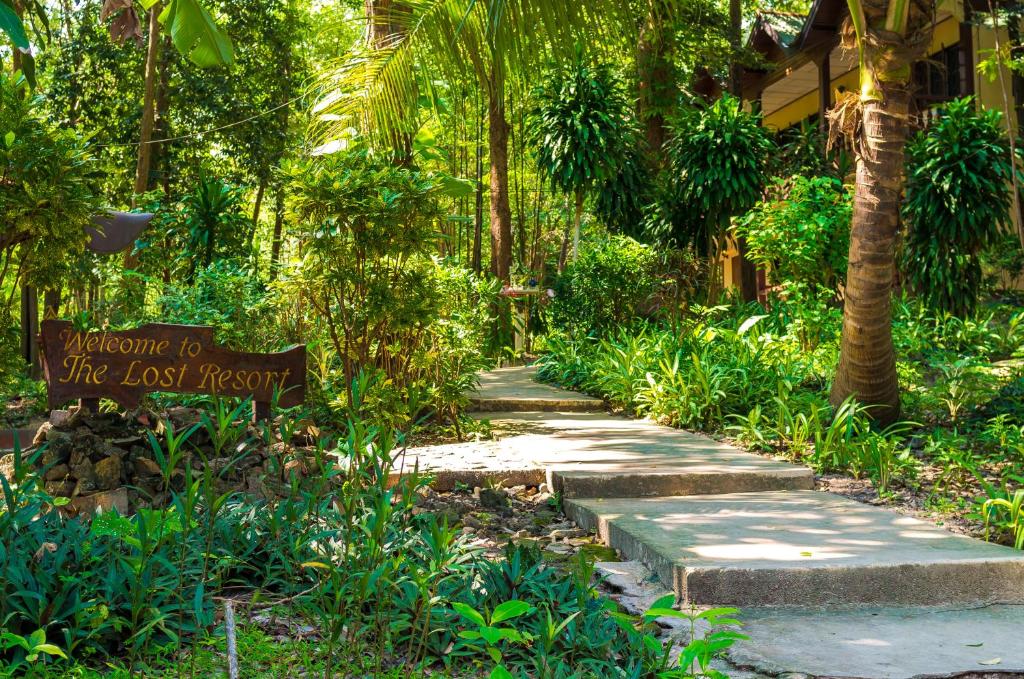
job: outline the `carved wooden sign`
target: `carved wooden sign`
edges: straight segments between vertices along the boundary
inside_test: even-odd
[[[136,407],[145,394],[153,392],[195,393],[222,396],[252,397],[258,417],[266,417],[276,392],[278,405],[288,407],[303,403],[305,395],[306,354],[304,345],[280,353],[262,354],[230,351],[215,344],[212,327],[151,324],[131,330],[114,332],[77,330],[67,321],[47,320],[42,323],[41,333],[44,375],[47,384],[49,405],[56,408],[71,400],[109,398],[126,408]]]

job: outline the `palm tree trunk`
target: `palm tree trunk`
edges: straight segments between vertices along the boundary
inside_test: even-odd
[[[894,278],[894,251],[899,222],[899,211],[905,147],[908,131],[909,93],[903,84],[882,82],[879,89],[880,98],[870,99],[863,103],[862,154],[858,157],[844,313],[840,361],[831,394],[832,404],[838,404],[850,396],[873,407],[872,416],[881,423],[891,423],[900,416],[900,404],[891,326],[891,294]]]
[[[488,108],[489,128],[490,180],[491,270],[492,274],[506,284],[510,282],[510,276],[512,257],[512,219],[509,196],[508,145],[509,125],[505,115],[504,92],[504,79],[499,67],[492,67],[489,85],[489,104]]]
[[[891,295],[895,271],[895,244],[898,230],[910,101],[909,84],[914,54],[920,54],[931,41],[932,13],[929,8],[902,0],[847,0],[859,51],[861,91],[857,166],[840,358],[830,398],[835,406],[851,396],[871,408],[870,415],[881,424],[893,423],[901,414],[891,322]]]

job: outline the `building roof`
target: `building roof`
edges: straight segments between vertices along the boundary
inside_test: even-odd
[[[752,33],[760,29],[769,34],[780,47],[788,51],[794,44],[801,33],[808,15],[788,12],[770,11],[760,11],[757,15]]]

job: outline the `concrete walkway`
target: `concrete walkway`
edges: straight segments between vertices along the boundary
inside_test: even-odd
[[[509,367],[486,372],[479,376],[479,388],[470,395],[471,410],[478,412],[517,412],[540,411],[576,412],[604,412],[604,404],[600,399],[587,395],[567,391],[532,380],[535,370],[528,367]]]
[[[562,492],[566,513],[627,557],[644,565],[686,605],[742,605],[749,638],[730,651],[731,670],[744,677],[793,675],[889,679],[991,672],[1024,674],[1024,553],[953,534],[921,521],[834,495],[814,491],[811,470],[751,454],[694,434],[602,413],[598,400],[535,383],[531,368],[509,368],[484,375],[473,402],[492,423],[497,441],[410,449],[406,462],[436,473],[439,486],[482,485],[488,479],[514,484],[547,481]]]

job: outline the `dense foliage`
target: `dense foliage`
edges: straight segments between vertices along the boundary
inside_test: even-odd
[[[601,334],[630,323],[647,312],[659,282],[657,275],[658,255],[654,249],[624,236],[614,236],[604,240],[588,241],[576,261],[572,262],[558,281],[551,310],[554,324],[581,336],[591,333]]]
[[[0,290],[10,283],[9,276],[18,281],[43,287],[59,285],[68,273],[70,261],[84,250],[86,238],[83,230],[98,207],[94,171],[82,139],[72,131],[63,130],[47,121],[39,99],[31,93],[24,79],[17,75],[0,74],[0,160],[2,167],[0,178],[0,259]]]
[[[302,464],[304,481],[293,471],[282,498],[262,501],[241,493],[221,494],[213,463],[191,446],[201,436],[214,445],[213,454],[233,451],[232,465],[243,465],[257,443],[238,416],[246,404],[233,411],[220,403],[192,428],[177,432],[169,425],[164,443],[152,437],[152,452],[172,496],[167,509],[146,509],[129,518],[110,512],[91,521],[63,516],[56,500],[42,490],[42,476],[32,469],[48,455],[45,447],[24,458],[17,453],[11,482],[0,476],[0,615],[5,629],[0,645],[0,670],[29,671],[59,658],[90,659],[141,672],[151,657],[180,653],[215,629],[218,598],[240,588],[262,592],[251,604],[265,609],[290,601],[316,622],[323,639],[315,665],[326,677],[360,662],[368,675],[380,673],[386,658],[402,657],[407,668],[462,672],[471,667],[491,668],[501,676],[569,677],[583,670],[590,676],[689,676],[687,668],[676,667],[644,620],[620,614],[593,589],[591,564],[582,558],[568,572],[545,563],[537,547],[510,544],[503,559],[494,562],[472,548],[442,516],[416,511],[417,497],[429,479],[412,472],[393,483],[388,474],[401,453],[391,435],[352,419],[347,437],[330,446],[323,440]],[[195,676],[198,645],[178,660],[182,675]],[[175,465],[184,461],[187,483],[175,482]]]
[[[996,242],[999,235],[1009,222],[1011,167],[1008,141],[1002,127],[1002,115],[996,110],[979,111],[972,98],[950,102],[937,122],[916,136],[908,146],[907,193],[904,214],[910,226],[905,245],[904,268],[909,282],[933,309],[962,316],[969,315],[977,305],[982,282],[981,252]]]
[[[607,179],[616,171],[630,136],[626,113],[627,103],[620,84],[615,77],[609,64],[601,63],[589,66],[578,53],[575,62],[567,66],[558,66],[534,95],[537,102],[533,116],[531,133],[537,152],[537,165],[555,188],[580,200],[597,183]]]
[[[797,175],[785,180],[778,180],[768,190],[769,198],[757,204],[736,222],[735,234],[746,239],[750,258],[767,271],[774,284],[797,283],[834,290],[844,281],[849,247],[849,227],[852,210],[850,197],[839,181],[828,177],[805,177]]]
[[[339,393],[341,407],[351,403],[356,378],[372,380],[379,414],[395,412],[401,425],[417,415],[424,402],[433,402],[440,411],[453,418],[476,371],[488,363],[479,350],[486,338],[489,315],[483,311],[497,293],[493,285],[481,283],[466,271],[449,271],[444,263],[431,256],[440,217],[439,201],[445,185],[440,176],[403,168],[365,152],[321,158],[295,169],[292,175],[295,188],[294,209],[303,221],[307,250],[296,276],[287,284],[309,300],[341,371],[338,380],[326,375],[328,393]]]
[[[730,217],[747,210],[759,200],[766,180],[766,161],[773,148],[772,139],[761,123],[759,114],[746,112],[740,99],[726,95],[705,108],[683,108],[673,125],[674,133],[668,149],[678,192],[679,208],[689,214],[692,230],[682,242],[692,242],[699,252],[717,252]]]

